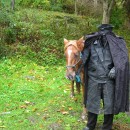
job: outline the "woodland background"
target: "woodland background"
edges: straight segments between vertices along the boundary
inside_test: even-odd
[[[70,82],[65,79],[65,60],[63,48],[64,48],[63,40],[64,38],[71,39],[77,39],[89,33],[97,31],[97,27],[102,23],[109,23],[114,25],[114,32],[118,35],[123,37],[126,40],[128,51],[130,47],[130,0],[1,0],[0,3],[0,90],[0,129],[17,130],[42,130],[40,129],[49,130],[81,130],[87,122],[80,119],[80,115],[82,111],[81,99],[82,95],[77,95],[71,100],[69,96],[70,92]],[[122,113],[114,117],[114,130],[130,130],[130,113]],[[103,115],[100,115],[98,121],[97,129],[101,124],[103,119]]]

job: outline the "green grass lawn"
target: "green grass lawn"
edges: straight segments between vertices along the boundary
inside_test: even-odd
[[[65,64],[58,66],[57,65],[53,66],[41,66],[37,64],[33,61],[27,59],[23,57],[14,57],[9,59],[4,59],[0,61],[0,99],[0,129],[13,130],[82,130],[86,123],[82,121],[80,117],[82,110],[82,104],[81,102],[82,96],[76,94],[76,97],[73,99],[70,98],[70,82],[65,79]],[[116,115],[114,123],[118,122],[120,124],[124,124],[125,127],[129,123],[130,125],[130,118],[127,117],[126,114],[121,114],[117,116]],[[99,123],[103,121],[102,114],[98,120]]]
[[[40,66],[30,60],[23,60],[16,58],[10,59],[5,59],[0,62],[0,90],[1,88],[0,97],[0,105],[1,103],[0,112],[0,128],[5,128],[11,130],[31,130],[50,129],[54,127],[61,129],[69,129],[74,128],[81,129],[84,124],[83,122],[79,122],[80,120],[80,114],[82,110],[81,103],[81,99],[80,95],[78,101],[72,100],[69,96],[70,91],[68,83],[69,83],[64,77],[65,69],[64,65],[62,66]]]

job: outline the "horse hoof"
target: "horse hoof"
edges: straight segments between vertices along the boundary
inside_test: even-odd
[[[75,93],[71,93],[70,96],[72,98],[74,98],[75,95],[73,94]]]
[[[82,113],[81,118],[82,120],[86,120],[86,114]]]

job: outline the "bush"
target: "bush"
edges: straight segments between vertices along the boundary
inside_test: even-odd
[[[10,13],[3,9],[1,9],[0,12],[0,19],[1,17],[0,22],[0,24],[1,28],[0,26],[1,31],[0,36],[1,38],[0,40],[3,44],[5,42],[9,44],[14,43],[16,38],[16,32],[15,34],[14,24],[12,20],[12,18],[10,18]]]
[[[63,10],[68,13],[74,13],[74,9],[75,11],[74,6],[74,2],[71,0],[66,0],[63,4]]]
[[[46,10],[50,10],[50,8],[51,6],[49,1],[47,0],[36,0],[33,2],[33,6],[36,7]]]
[[[16,40],[16,33],[14,28],[13,27],[9,27],[7,28],[6,28],[4,32],[5,34],[5,40],[4,40],[6,43],[11,44],[15,42]]]
[[[26,0],[21,0],[19,3],[20,7],[22,4],[22,6],[29,7],[35,7],[40,8],[46,10],[50,10],[51,7],[50,2],[49,0],[28,0],[24,1]]]
[[[9,54],[11,51],[7,45],[1,42],[0,43],[0,58],[6,57],[8,54],[9,56]]]
[[[126,14],[124,10],[121,8],[115,7],[112,11],[111,15],[111,19],[110,22],[114,25],[115,29],[119,29],[124,23],[126,17],[125,13]]]
[[[35,0],[20,0],[18,3],[18,5],[22,6],[29,7],[33,4],[31,3],[34,3]]]
[[[62,12],[63,11],[63,7],[62,4],[54,4],[56,5],[51,5],[51,10],[54,11],[58,11]]]
[[[0,12],[0,26],[3,26],[1,27],[5,26],[9,26],[9,25],[11,21],[11,20],[8,13],[3,9],[1,9]]]
[[[14,56],[21,55],[27,57],[32,60],[33,60],[39,64],[48,64],[50,65],[55,64],[62,63],[61,61],[63,60],[64,56],[63,48],[64,48],[63,40],[64,38],[71,39],[78,39],[84,35],[91,32],[94,28],[91,27],[97,24],[97,20],[93,19],[89,19],[85,17],[78,16],[62,13],[45,11],[41,10],[33,9],[21,9],[20,11],[16,11],[13,13],[9,14],[10,18],[14,20],[11,23],[9,19],[9,25],[5,27],[5,32],[1,33],[4,37],[4,39],[3,43],[6,41],[8,48],[7,47],[9,53],[5,53],[5,55],[11,56],[12,55],[16,55]]]
[[[40,35],[38,30],[34,28],[36,27],[33,27],[33,24],[28,23],[24,22],[20,22],[16,24],[15,28],[17,40],[22,43],[30,42],[34,42],[40,39]]]

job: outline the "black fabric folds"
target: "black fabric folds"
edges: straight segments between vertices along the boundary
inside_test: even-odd
[[[109,44],[110,49],[111,53],[115,68],[116,72],[115,86],[114,103],[114,109],[113,107],[114,113],[112,114],[118,114],[120,112],[125,112],[129,111],[129,64],[128,51],[126,47],[126,44],[123,38],[117,36],[112,32],[105,34],[108,42]],[[86,35],[86,37],[84,49],[90,47],[92,43],[100,37],[101,37],[100,31],[89,35]],[[87,68],[87,64],[89,61],[87,63],[87,60],[84,66],[85,74],[85,102],[84,102],[86,106],[87,94],[88,81]]]

